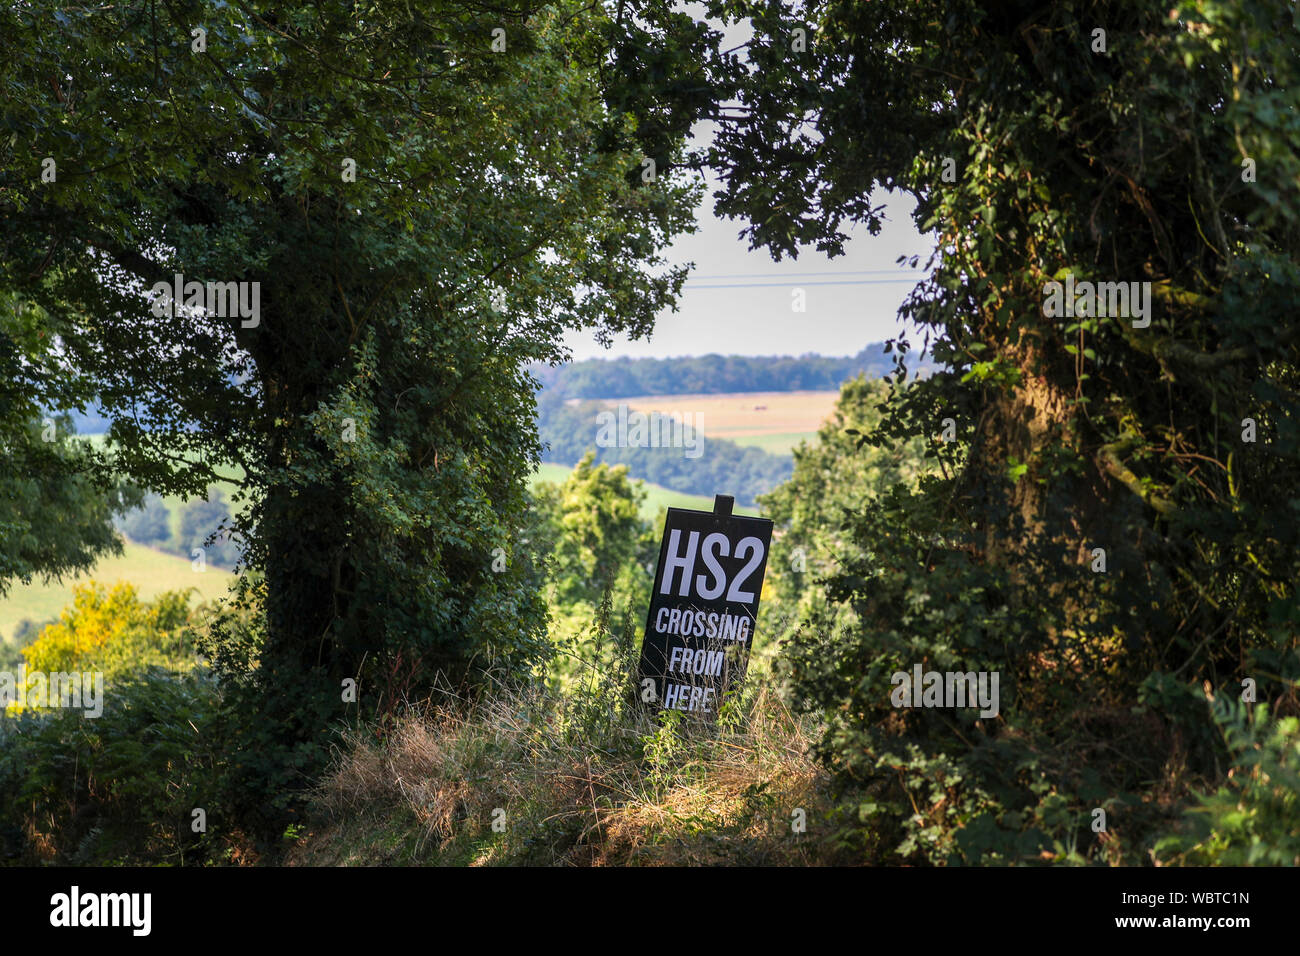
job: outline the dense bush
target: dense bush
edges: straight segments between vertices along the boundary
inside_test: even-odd
[[[102,671],[110,681],[118,675],[158,666],[180,673],[197,666],[193,640],[193,623],[189,592],[166,592],[151,602],[140,601],[135,587],[122,581],[108,589],[92,580],[74,587],[72,604],[30,644],[22,650],[29,670],[47,672]]]
[[[816,608],[829,609],[823,582],[853,556],[856,545],[845,529],[865,501],[901,483],[911,488],[928,466],[922,455],[924,444],[919,438],[885,449],[865,445],[863,436],[878,427],[889,388],[884,382],[860,376],[843,383],[832,415],[823,423],[813,441],[803,443],[793,451],[794,470],[790,479],[758,499],[764,515],[774,520],[774,535],[763,595],[765,621],[792,622]],[[852,613],[846,604],[838,606],[837,622],[841,612]],[[770,636],[787,636],[784,625],[780,634]]]
[[[108,589],[92,581],[74,588],[73,603],[22,652],[30,684],[32,672],[102,672],[102,712],[96,717],[82,709],[11,705],[8,716],[0,716],[0,826],[7,854],[27,862],[98,863],[192,862],[208,855],[213,834],[231,831],[220,812],[219,777],[226,740],[218,732],[219,691],[214,679],[195,653],[194,636],[201,622],[186,593],[169,592],[143,603],[132,586],[121,583]],[[194,830],[192,810],[202,807],[212,823],[205,831]]]
[[[23,863],[104,864],[197,863],[210,856],[218,836],[232,831],[217,807],[216,776],[222,744],[213,731],[219,692],[212,680],[201,672],[179,674],[159,668],[147,668],[115,679],[101,716],[93,720],[72,709],[0,718],[0,830],[5,856]],[[196,833],[194,809],[205,810],[207,831]]]
[[[1200,795],[1188,810],[1181,830],[1161,841],[1156,851],[1168,861],[1190,865],[1277,865],[1300,866],[1300,718],[1270,719],[1268,706],[1262,703],[1252,709],[1232,700],[1215,697],[1214,715],[1233,763],[1223,784],[1207,795]]]

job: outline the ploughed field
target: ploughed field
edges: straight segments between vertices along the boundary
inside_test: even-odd
[[[695,425],[708,437],[728,439],[742,446],[754,446],[775,454],[787,454],[803,440],[812,440],[821,424],[832,414],[839,391],[796,391],[792,392],[753,392],[694,395],[660,395],[604,400],[612,409],[623,403],[635,411],[673,415]]]

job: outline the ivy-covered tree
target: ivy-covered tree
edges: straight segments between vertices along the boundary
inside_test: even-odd
[[[1091,854],[1142,860],[1161,802],[1137,793],[1179,761],[1194,775],[1215,773],[1213,729],[1201,686],[1239,695],[1246,679],[1280,709],[1295,709],[1300,625],[1300,328],[1293,320],[1300,297],[1299,37],[1293,5],[1274,0],[1176,3],[780,2],[721,1],[710,6],[715,16],[749,20],[753,35],[740,52],[696,54],[715,91],[717,134],[705,157],[723,179],[716,206],[779,259],[809,244],[836,255],[854,225],[876,235],[882,221],[881,186],[916,198],[915,222],[937,245],[904,309],[943,369],[897,394],[871,442],[887,448],[926,437],[941,473],[862,507],[850,531],[862,554],[829,584],[832,596],[853,605],[863,626],[849,633],[809,626],[790,661],[801,702],[827,713],[826,752],[848,777],[877,789],[860,808],[885,853],[938,860],[1029,860]],[[920,664],[927,670],[1001,673],[1000,715],[893,707],[891,676]],[[1088,808],[1131,806],[1103,843],[1088,827]],[[896,384],[904,384],[910,343],[900,336]],[[658,33],[661,46],[681,49],[674,36]]]
[[[681,286],[682,271],[666,269],[656,250],[690,224],[691,184],[666,172],[644,177],[641,153],[611,141],[626,120],[603,109],[592,80],[606,57],[604,12],[574,4],[509,3],[489,9],[457,2],[325,3],[290,12],[275,3],[131,3],[92,12],[39,1],[0,12],[0,50],[6,62],[2,123],[5,236],[0,241],[0,281],[42,304],[66,361],[93,383],[112,421],[113,466],[152,491],[200,496],[225,465],[243,469],[250,564],[265,571],[267,633],[262,673],[297,688],[314,672],[309,698],[338,702],[341,678],[378,679],[400,660],[457,682],[475,661],[519,668],[544,650],[538,600],[518,575],[491,572],[492,549],[513,539],[521,520],[524,480],[536,459],[528,362],[561,360],[566,328],[643,334]],[[178,274],[188,283],[238,283],[243,308],[173,309],[150,292]]]
[[[485,667],[519,673],[546,654],[544,611],[532,578],[516,565],[495,574],[493,552],[510,547],[524,521],[524,485],[538,458],[529,363],[562,361],[567,329],[643,335],[680,289],[685,270],[667,268],[657,250],[691,223],[695,186],[671,170],[676,134],[657,137],[658,169],[647,167],[629,118],[604,106],[594,80],[607,65],[609,20],[602,8],[568,2],[480,4],[448,0],[292,5],[250,0],[217,5],[136,0],[94,10],[38,0],[0,10],[0,179],[0,288],[19,290],[46,309],[63,360],[92,384],[112,422],[112,468],[155,493],[197,497],[228,472],[243,474],[240,528],[253,580],[244,593],[264,593],[264,636],[241,628],[238,646],[255,655],[257,691],[244,703],[246,800],[253,810],[302,780],[298,773],[320,758],[326,721],[435,686],[473,682]],[[197,308],[173,308],[158,294],[180,277],[221,293]],[[293,759],[265,766],[277,740],[304,746]],[[346,699],[344,680],[357,681],[356,705]]]

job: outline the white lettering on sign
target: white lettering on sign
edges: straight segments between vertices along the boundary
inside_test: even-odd
[[[752,602],[755,598],[754,592],[739,591],[740,585],[747,580],[758,567],[764,556],[764,544],[758,537],[749,536],[741,540],[736,550],[736,558],[743,557],[746,552],[750,552],[753,556],[733,581],[727,596],[727,601],[744,602]]]
[[[715,693],[715,689],[711,687],[702,687],[679,684],[668,684],[664,696],[663,706],[668,709],[674,709],[686,711],[709,711],[712,698]]]
[[[747,642],[750,632],[751,620],[748,616],[672,608],[662,607],[656,615],[655,632],[661,634],[701,637],[731,641]]]
[[[730,542],[726,535],[716,532],[706,536],[701,548],[699,531],[689,532],[683,554],[680,529],[672,529],[669,534],[664,567],[659,593],[670,594],[679,570],[681,577],[678,597],[691,597],[692,576],[698,552],[710,575],[696,574],[693,581],[696,595],[705,600],[715,600],[725,592],[727,602],[747,603],[755,601],[755,592],[742,589],[763,561],[766,549],[762,540],[753,536],[742,538],[736,548],[735,558],[748,560],[728,586],[727,575],[717,557],[730,557]]]
[[[675,645],[671,650],[668,666],[668,673],[674,672],[701,675],[716,676],[720,674],[723,661],[723,652],[719,650],[695,649]]]
[[[705,575],[701,574],[696,577],[696,590],[699,596],[707,600],[713,600],[721,596],[726,587],[726,574],[717,559],[716,552],[720,545],[722,556],[730,556],[730,543],[726,535],[719,533],[712,533],[703,540],[702,555],[705,564],[713,574],[714,586],[705,586]]]
[[[694,566],[699,537],[699,531],[689,532],[686,555],[679,554],[680,529],[672,529],[669,539],[667,559],[665,564],[660,593],[666,594],[671,592],[673,579],[677,570],[681,569],[683,576],[679,596],[685,597],[689,595],[690,581],[690,574]]]

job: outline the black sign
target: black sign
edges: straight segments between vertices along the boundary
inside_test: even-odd
[[[641,700],[665,708],[714,717],[725,694],[744,676],[752,641],[773,526],[772,520],[732,515],[732,497],[718,495],[713,513],[669,507],[644,634],[640,667]]]

